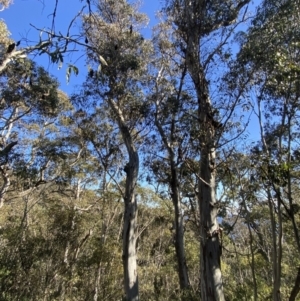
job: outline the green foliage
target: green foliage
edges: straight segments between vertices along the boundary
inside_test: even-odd
[[[21,106],[25,110],[33,110],[42,114],[53,116],[58,112],[59,103],[60,101],[58,91],[59,82],[49,75],[49,74],[44,68],[36,66],[35,62],[25,59],[19,59],[9,65],[2,76],[5,85],[1,92],[1,96],[5,101],[6,106]]]
[[[115,299],[120,299],[122,292],[121,240],[120,233],[122,218],[122,205],[118,203],[116,199],[100,199],[94,209],[87,211],[81,211],[76,208],[70,192],[71,187],[67,188],[59,193],[54,185],[47,194],[43,194],[41,201],[36,203],[37,194],[32,195],[28,202],[22,202],[17,206],[13,203],[7,206],[1,211],[0,218],[2,226],[0,236],[1,249],[0,256],[0,274],[1,298],[7,300],[17,300],[21,298],[31,300],[59,300],[63,294],[65,300],[81,300],[87,298],[93,298],[96,275],[100,270],[99,300],[110,294]],[[172,289],[178,286],[174,263],[174,247],[172,241],[172,235],[169,228],[172,218],[164,207],[155,207],[144,205],[140,207],[140,222],[139,229],[141,233],[139,241],[139,269],[143,280],[141,284],[141,295],[148,300],[162,300],[166,298],[172,300],[194,300],[189,296],[180,298],[180,293]],[[95,193],[91,191],[87,192],[88,198],[80,200],[81,206],[94,205]],[[197,243],[190,236],[189,248],[197,263],[195,251]],[[191,264],[190,270],[196,274],[196,268]],[[158,218],[159,213],[163,218]]]

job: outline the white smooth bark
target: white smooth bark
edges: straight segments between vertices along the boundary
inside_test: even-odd
[[[137,254],[136,250],[137,232],[137,205],[135,191],[139,168],[139,156],[134,144],[132,136],[128,127],[125,122],[123,113],[120,107],[109,97],[108,102],[111,108],[116,115],[116,117],[120,131],[128,152],[129,161],[123,170],[127,173],[126,180],[126,184],[124,198],[124,214],[123,237],[123,256],[124,282],[124,286],[126,297],[126,301],[138,301],[139,299],[138,277],[137,270]]]

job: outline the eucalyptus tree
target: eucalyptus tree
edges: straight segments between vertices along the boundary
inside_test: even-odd
[[[225,300],[223,290],[220,261],[221,252],[220,247],[220,230],[217,219],[218,210],[218,206],[215,194],[216,186],[215,180],[216,176],[216,145],[218,133],[221,125],[217,117],[216,112],[213,107],[211,101],[207,71],[211,66],[216,55],[222,53],[224,47],[232,33],[234,25],[242,8],[250,2],[248,1],[185,1],[175,0],[167,2],[166,12],[170,19],[174,25],[174,31],[177,38],[177,44],[185,60],[185,66],[194,86],[196,97],[198,102],[197,106],[198,113],[197,117],[199,134],[198,135],[198,147],[200,158],[200,167],[198,173],[198,198],[200,214],[201,248],[200,252],[201,264],[201,292],[202,300]],[[210,51],[206,48],[206,44],[210,42],[208,37],[218,33],[220,40],[214,45]]]
[[[80,160],[83,146],[80,141],[74,139],[70,136],[69,124],[63,122],[70,113],[71,106],[68,97],[58,89],[58,82],[41,67],[29,60],[20,59],[10,63],[1,75],[1,172],[2,178],[1,199],[4,212],[1,218],[3,229],[1,236],[2,247],[7,249],[0,254],[3,261],[3,266],[9,265],[8,274],[1,281],[2,298],[13,298],[17,299],[28,298],[34,300],[44,298],[46,301],[55,285],[49,278],[44,282],[46,276],[57,274],[62,288],[66,286],[64,279],[67,267],[59,261],[61,249],[65,250],[63,257],[67,264],[71,252],[77,252],[70,247],[72,237],[57,238],[54,230],[51,235],[45,234],[43,238],[36,234],[43,232],[45,225],[49,220],[39,227],[35,227],[36,220],[35,213],[39,214],[49,205],[47,201],[54,200],[58,207],[64,207],[64,202],[59,203],[62,199],[64,194],[73,199],[69,191],[73,189],[74,180],[73,173],[76,165]],[[49,256],[49,246],[55,243],[60,244]],[[30,286],[30,281],[34,281],[36,289],[34,294]],[[39,265],[39,272],[33,269]],[[6,213],[13,210],[14,214]],[[21,282],[23,285],[14,285]],[[73,220],[69,219],[66,224]]]
[[[36,64],[29,60],[20,59],[9,65],[1,75],[1,125],[1,174],[3,182],[1,190],[1,207],[3,204],[5,195],[10,186],[12,173],[12,168],[16,161],[27,161],[26,157],[29,153],[30,146],[28,151],[19,151],[26,145],[27,135],[35,136],[36,132],[34,128],[41,124],[43,119],[54,120],[59,109],[63,108],[68,101],[66,95],[62,92],[58,90],[58,82],[53,78],[41,67],[36,66]],[[43,176],[32,186],[36,187],[38,183],[42,183]],[[43,169],[42,165],[38,166]]]
[[[227,271],[224,281],[234,288],[226,287],[226,292],[234,298],[250,298],[251,295],[254,300],[259,300],[269,293],[272,285],[272,272],[271,259],[272,241],[270,238],[272,233],[269,221],[269,211],[267,202],[265,198],[266,194],[266,190],[261,181],[256,181],[259,172],[257,168],[259,164],[260,157],[250,151],[246,153],[247,148],[246,145],[243,152],[232,152],[230,157],[222,165],[223,172],[219,172],[220,180],[224,189],[224,198],[226,199],[228,215],[222,219],[222,226],[227,239],[225,243],[224,260],[226,265],[230,261],[230,270],[236,270],[235,274],[236,279],[233,283],[229,280],[232,272]],[[240,283],[235,288],[234,282]],[[242,266],[237,269],[236,264]],[[236,258],[228,260],[231,256]]]
[[[66,35],[62,35],[61,31],[57,33],[54,28],[57,4],[57,0],[53,17],[51,29],[40,29],[41,33],[48,34],[49,40],[39,50],[41,54],[45,53],[49,55],[52,62],[62,64],[64,60],[64,55],[68,52],[70,47],[78,46],[86,50],[90,78],[95,83],[90,93],[98,97],[97,102],[105,101],[110,111],[110,118],[117,123],[128,153],[128,163],[122,168],[126,175],[126,182],[125,189],[122,193],[125,205],[124,218],[123,241],[124,282],[126,298],[130,300],[138,300],[138,283],[136,259],[136,229],[137,207],[135,196],[135,188],[137,180],[139,167],[139,159],[136,143],[139,139],[140,132],[143,128],[143,120],[147,112],[147,105],[143,103],[144,95],[143,85],[147,71],[147,60],[150,47],[148,43],[138,31],[147,24],[148,20],[145,15],[137,13],[138,4],[129,5],[126,1],[115,2],[111,1],[87,1],[88,13],[84,14],[84,7],[71,22]],[[80,15],[83,26],[81,34],[71,34],[74,23]],[[78,68],[70,64],[67,69],[67,80],[72,72],[78,73]]]
[[[151,145],[155,145],[155,151],[148,149],[149,157],[146,161],[159,184],[169,190],[171,199],[174,207],[174,228],[175,234],[174,239],[180,287],[183,290],[189,289],[190,284],[188,275],[187,264],[185,256],[184,235],[184,218],[186,218],[186,214],[182,204],[184,195],[184,186],[184,168],[187,172],[187,167],[186,158],[191,157],[192,150],[189,146],[189,142],[192,136],[190,132],[192,121],[191,116],[188,114],[195,109],[195,102],[193,96],[189,94],[187,87],[186,70],[179,68],[183,61],[172,41],[172,31],[171,24],[167,22],[161,22],[154,30],[153,44],[156,50],[152,64],[153,68],[156,73],[150,82],[151,88],[151,93],[148,97],[152,100],[153,106],[153,122],[155,126],[156,135],[150,135],[146,139]],[[194,188],[194,184],[190,183],[190,186]]]
[[[91,93],[98,98],[97,102],[105,101],[110,110],[110,118],[116,122],[128,153],[128,161],[123,168],[126,175],[125,189],[122,194],[124,201],[123,251],[124,283],[126,300],[139,300],[136,246],[137,232],[136,234],[137,204],[135,192],[139,169],[139,157],[137,148],[140,134],[144,127],[143,122],[144,118],[147,113],[147,105],[144,100],[143,82],[147,71],[147,62],[151,47],[138,31],[148,22],[145,15],[138,13],[134,5],[130,5],[125,1],[100,1],[95,4],[97,12],[84,17],[83,29],[90,47],[87,52],[90,69],[89,74],[93,82]]]
[[[114,241],[120,245],[120,235],[116,233],[113,223],[117,222],[122,227],[123,218],[120,218],[120,200],[124,192],[124,167],[126,164],[126,150],[119,131],[118,125],[111,116],[107,103],[100,101],[97,93],[90,93],[95,90],[95,83],[93,78],[87,76],[87,80],[82,86],[80,92],[72,96],[72,100],[76,107],[78,108],[72,117],[73,122],[77,125],[77,137],[85,142],[86,147],[85,151],[89,159],[93,163],[90,167],[94,172],[92,177],[94,181],[92,185],[97,194],[101,200],[101,208],[100,212],[101,226],[99,229],[100,235],[100,244],[96,247],[105,250],[111,242],[110,231],[115,233]],[[105,276],[106,266],[105,259],[106,261],[105,251],[99,255],[97,266],[97,270],[94,283],[94,290],[93,299],[97,301],[102,294],[104,299],[107,292],[108,280]],[[119,291],[115,291],[116,299]],[[98,206],[96,201],[93,207]],[[81,176],[85,176],[84,170]]]
[[[260,163],[262,172],[261,176],[268,192],[267,198],[269,202],[270,218],[273,229],[272,233],[273,243],[272,253],[273,257],[273,291],[272,296],[273,300],[281,300],[280,290],[282,279],[282,258],[284,250],[282,239],[284,234],[283,215],[287,215],[291,223],[298,252],[300,244],[299,228],[295,214],[299,205],[295,197],[298,193],[297,185],[298,181],[297,171],[298,165],[297,155],[298,149],[297,145],[299,128],[298,116],[299,111],[299,24],[298,1],[264,1],[260,7],[257,14],[247,35],[241,33],[238,38],[245,45],[239,54],[239,63],[236,70],[239,74],[235,79],[238,83],[251,78],[251,85],[249,89],[255,96],[254,102],[261,138],[260,143],[255,150],[261,157]],[[293,289],[290,294],[289,300],[295,300],[300,288],[300,267],[298,271]]]
[[[226,189],[224,197],[227,203],[226,209],[229,214],[222,219],[223,237],[223,257],[224,265],[228,268],[223,276],[226,295],[232,299],[250,298],[252,295],[254,300],[259,300],[266,297],[273,300],[275,274],[279,257],[282,274],[280,288],[281,299],[289,300],[297,272],[297,260],[295,256],[297,252],[297,247],[293,240],[293,228],[286,213],[278,206],[277,197],[273,186],[284,182],[284,178],[279,168],[274,167],[274,160],[271,166],[264,152],[257,143],[250,147],[245,144],[243,153],[232,153],[229,159],[222,164],[223,172],[219,173],[223,185]],[[278,243],[280,232],[284,233],[284,238]],[[281,247],[281,254],[277,253]],[[273,253],[277,254],[275,259]]]

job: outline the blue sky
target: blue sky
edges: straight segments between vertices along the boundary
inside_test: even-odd
[[[26,46],[26,40],[36,43],[39,39],[39,32],[30,25],[31,24],[39,28],[47,27],[47,28],[51,27],[53,10],[55,6],[55,0],[15,0],[13,4],[6,10],[0,12],[0,18],[4,20],[8,26],[8,28],[12,35],[10,36],[16,41],[22,40],[21,46]],[[70,61],[71,58],[66,59],[67,62],[73,63],[79,67],[79,74],[76,78],[73,74],[68,85],[66,79],[66,63],[59,71],[57,65],[50,64],[48,55],[42,55],[34,58],[35,61],[42,65],[52,74],[57,77],[61,85],[61,89],[69,94],[75,91],[75,86],[80,84],[84,81],[88,71],[85,65],[85,59],[81,57],[81,60],[74,62]],[[70,22],[80,10],[85,2],[80,0],[58,0],[58,5],[55,30],[65,33]],[[144,34],[146,38],[149,38],[151,34],[151,27],[156,24],[157,21],[155,17],[156,12],[162,7],[162,0],[144,0],[140,10],[148,15],[150,22]],[[250,138],[258,138],[257,132],[256,130],[251,133]],[[253,7],[257,4],[258,0],[253,1],[251,6]],[[250,126],[251,129],[256,127]]]
[[[39,41],[39,32],[30,25],[31,24],[39,28],[51,27],[52,21],[52,15],[55,5],[56,0],[15,0],[13,4],[7,9],[1,12],[0,13],[0,18],[5,21],[11,34],[11,38],[17,41],[21,40],[21,46],[26,46],[26,40],[33,42]],[[84,65],[84,57],[80,61],[75,63],[77,67],[79,63],[79,74],[76,78],[72,76],[69,84],[67,86],[66,77],[66,64],[60,71],[56,66],[49,64],[49,59],[46,55],[34,58],[38,63],[43,65],[50,73],[57,77],[61,84],[61,88],[68,93],[72,93],[74,85],[80,85],[84,80],[87,73],[87,69]],[[67,29],[70,22],[83,6],[85,1],[75,0],[59,0],[58,4],[55,30],[64,33]],[[148,15],[150,22],[145,32],[146,37],[151,35],[151,28],[156,22],[155,14],[161,8],[160,0],[145,0],[140,10]]]

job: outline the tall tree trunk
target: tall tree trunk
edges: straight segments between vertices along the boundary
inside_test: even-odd
[[[250,244],[251,261],[250,266],[251,266],[251,270],[253,282],[253,301],[257,301],[258,299],[257,283],[255,269],[255,248],[253,244],[254,242],[253,234],[251,228],[249,221],[249,215],[248,208],[247,208],[245,200],[243,200],[243,204],[245,212],[247,212],[247,226],[249,234]],[[249,260],[250,262],[250,259]]]
[[[174,209],[174,215],[175,237],[175,249],[176,253],[177,265],[180,287],[183,290],[188,289],[190,286],[186,261],[184,243],[184,238],[183,219],[184,217],[182,213],[181,202],[179,190],[178,171],[175,160],[175,156],[173,146],[173,139],[175,128],[175,115],[172,120],[171,139],[172,143],[169,143],[165,133],[161,124],[158,118],[158,108],[156,108],[155,120],[155,124],[161,136],[164,145],[167,150],[169,158],[171,177],[169,178],[169,182],[171,193],[171,198],[173,203]]]
[[[129,140],[131,141],[130,145],[126,143],[127,149],[129,153],[129,162],[126,166],[126,171],[127,175],[126,180],[126,187],[124,201],[125,208],[124,215],[123,242],[123,257],[124,277],[124,281],[126,297],[126,301],[138,301],[139,299],[138,281],[137,268],[137,257],[136,248],[137,234],[136,230],[137,216],[137,206],[136,197],[134,193],[134,189],[136,184],[138,172],[139,164],[139,159],[137,151],[135,149],[131,140],[131,136],[128,136],[130,131],[123,129],[124,132],[122,132],[124,141]]]
[[[213,147],[209,147],[205,146],[201,151],[199,190],[198,198],[200,214],[200,255],[201,277],[201,300],[206,301],[224,301],[223,287],[222,280],[220,259],[221,255],[221,249],[219,237],[220,231],[217,220],[217,216],[218,210],[215,195],[215,171],[211,165],[215,158],[215,151]]]
[[[137,208],[136,199],[134,195],[130,196],[129,195],[124,199],[125,207],[124,218],[123,241],[123,259],[124,275],[124,279],[126,298],[127,301],[138,301],[139,299],[138,281],[137,268],[136,240],[136,230]]]
[[[236,22],[240,11],[251,0],[234,1],[228,10],[222,11],[221,5],[225,1],[183,0],[171,0],[167,11],[172,17],[172,21],[175,23],[178,40],[178,45],[182,54],[185,58],[186,67],[194,85],[197,96],[198,102],[199,143],[200,157],[200,167],[198,175],[198,198],[200,214],[200,242],[201,289],[202,301],[225,301],[224,297],[220,262],[221,251],[219,238],[220,232],[217,219],[218,207],[215,195],[215,184],[216,174],[215,157],[216,129],[221,125],[214,120],[213,113],[209,96],[208,83],[205,77],[205,72],[215,53],[222,48],[221,44],[210,53],[202,64],[200,55],[201,49],[200,44],[200,40],[207,37],[212,33],[220,28],[224,28]]]
[[[123,237],[123,253],[122,257],[123,261],[124,277],[124,286],[126,297],[126,301],[138,301],[139,299],[138,279],[137,268],[137,254],[136,250],[137,232],[136,226],[137,222],[137,205],[135,191],[139,168],[139,157],[136,149],[129,129],[125,122],[122,110],[120,108],[112,99],[108,99],[108,103],[115,114],[123,140],[126,146],[129,158],[129,161],[124,168],[127,175],[126,178],[126,184],[124,196],[124,214]]]
[[[188,275],[188,271],[186,263],[184,244],[184,236],[183,219],[184,217],[182,211],[180,198],[178,188],[179,184],[178,183],[178,177],[176,167],[171,165],[172,173],[171,186],[172,196],[171,194],[175,214],[174,218],[175,230],[175,246],[178,269],[178,272],[180,284],[180,288],[183,290],[189,288],[190,284]]]
[[[190,31],[187,43],[186,57],[187,67],[194,84],[198,100],[198,116],[200,133],[199,134],[200,160],[200,169],[198,175],[198,198],[200,214],[200,247],[201,293],[202,301],[225,301],[224,297],[220,261],[221,253],[220,238],[219,240],[220,231],[217,219],[218,209],[215,193],[215,180],[216,176],[215,159],[215,129],[216,123],[213,119],[212,111],[208,89],[208,84],[205,78],[203,67],[200,62],[199,46],[199,37]]]
[[[280,290],[281,286],[281,272],[282,250],[282,240],[283,232],[281,215],[280,188],[276,184],[271,182],[274,190],[275,190],[277,198],[277,210],[274,206],[274,201],[269,187],[267,187],[267,195],[269,210],[271,227],[272,237],[272,270],[273,275],[272,301],[281,301],[281,294]],[[263,144],[263,150],[267,156],[269,161],[271,158],[270,152],[265,137],[261,107],[261,100],[257,100],[258,111],[258,115],[260,131],[262,146]],[[281,152],[282,146],[281,139],[279,139],[279,153],[283,153]],[[272,173],[268,174],[268,178],[272,181],[273,177]],[[285,113],[282,117],[282,123],[285,118]],[[276,218],[276,210],[277,212],[277,221]],[[281,161],[280,157],[278,161]]]

